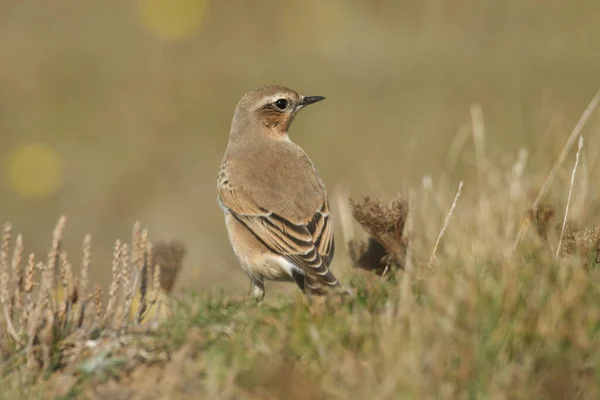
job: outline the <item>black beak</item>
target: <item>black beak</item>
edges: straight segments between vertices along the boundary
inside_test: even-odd
[[[325,97],[321,96],[307,96],[303,97],[300,103],[301,106],[305,106],[308,105],[321,101],[325,99]]]

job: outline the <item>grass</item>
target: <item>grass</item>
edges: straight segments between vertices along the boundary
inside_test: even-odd
[[[85,3],[69,0],[30,7],[1,0],[0,51],[8,62],[0,79],[7,96],[0,114],[3,173],[18,150],[42,143],[60,162],[60,188],[40,199],[21,198],[16,188],[37,182],[47,169],[40,160],[30,159],[20,173],[0,183],[0,219],[15,222],[5,228],[0,260],[0,398],[300,398],[312,399],[483,398],[598,398],[600,389],[598,278],[600,224],[598,114],[597,74],[600,54],[588,46],[600,37],[596,1],[570,6],[554,0],[541,7],[521,1],[415,2],[270,2],[232,6],[213,1],[202,28],[193,36],[179,42],[160,41],[139,22],[138,11],[127,2]],[[243,296],[244,276],[233,260],[213,195],[214,171],[226,143],[232,109],[240,95],[255,85],[279,82],[309,94],[325,94],[329,101],[296,121],[292,134],[314,160],[330,190],[336,220],[344,223],[337,231],[336,274],[356,295],[344,301],[269,294],[261,306]],[[127,234],[134,220],[141,218],[155,235],[181,235],[193,249],[178,282],[210,291],[171,293],[186,250],[178,243],[152,242],[153,261],[142,274],[140,230],[130,243],[112,241]],[[66,230],[78,238],[91,231],[95,239],[70,248],[71,240],[49,235],[46,228],[66,209],[70,220]],[[334,195],[336,186],[372,196],[367,200]],[[586,136],[576,171],[574,145],[582,134]],[[372,197],[384,194],[393,200],[380,203]]]
[[[71,261],[62,244],[66,220],[63,215],[53,232],[51,245],[46,262],[36,262],[36,254],[30,254],[25,269],[21,265],[24,248],[22,235],[18,235],[12,247],[12,224],[5,224],[0,243],[0,303],[2,310],[0,345],[1,376],[13,382],[34,387],[39,380],[50,378],[55,371],[64,371],[76,365],[82,376],[116,376],[118,368],[126,359],[114,356],[111,347],[124,343],[133,330],[144,333],[153,324],[157,324],[161,316],[160,305],[169,306],[167,298],[161,292],[170,291],[168,275],[177,273],[185,250],[176,243],[159,243],[155,253],[148,239],[148,232],[135,225],[131,245],[116,240],[112,265],[112,278],[105,306],[101,287],[96,284],[92,290],[88,290],[91,264],[91,238],[88,234],[83,240],[83,255],[79,277],[74,277]],[[161,280],[160,262],[164,262],[163,275],[167,278]]]
[[[144,324],[134,312],[130,323],[123,327],[104,325],[100,328],[54,335],[48,345],[46,363],[42,353],[34,355],[45,368],[32,379],[26,359],[15,361],[15,352],[29,352],[30,344],[19,347],[3,329],[3,387],[10,388],[2,397],[44,396],[66,398],[122,395],[179,398],[315,399],[336,398],[362,399],[433,398],[471,399],[566,398],[597,398],[600,393],[600,320],[599,283],[600,231],[593,223],[598,220],[596,199],[577,202],[577,190],[570,194],[575,174],[554,181],[572,209],[563,233],[563,212],[542,201],[536,210],[527,208],[532,202],[525,189],[536,188],[539,174],[523,172],[524,156],[520,153],[506,170],[489,167],[478,172],[478,189],[469,191],[466,183],[460,199],[455,191],[456,185],[446,180],[412,189],[410,204],[399,196],[387,204],[371,199],[353,202],[348,210],[364,228],[363,240],[346,230],[338,237],[353,247],[354,267],[345,278],[355,295],[349,298],[273,295],[260,305],[245,296],[231,297],[217,291],[179,294],[169,316],[157,318],[161,324]],[[123,244],[115,246],[111,294],[117,293]],[[150,241],[135,228],[132,248],[148,248]],[[128,300],[113,299],[112,307],[120,308]],[[60,246],[55,243],[50,254],[60,253]],[[556,243],[561,239],[563,243],[558,256]],[[140,256],[133,256],[132,265],[138,265]],[[123,294],[133,282],[125,280]],[[157,269],[153,281],[160,282]],[[519,244],[513,249],[518,234]]]
[[[356,276],[352,281],[357,297],[341,305],[333,299],[323,302],[278,298],[260,306],[245,298],[235,299],[216,294],[186,295],[175,314],[148,337],[165,346],[147,347],[155,352],[169,352],[169,357],[156,362],[140,363],[134,367],[120,364],[123,355],[102,356],[89,380],[80,380],[71,390],[84,392],[94,385],[101,394],[108,391],[114,375],[131,375],[136,368],[148,371],[119,381],[121,391],[134,390],[141,395],[151,393],[174,397],[191,395],[213,398],[595,398],[598,388],[598,325],[597,287],[577,262],[557,262],[543,253],[521,255],[523,263],[507,267],[493,263],[467,266],[458,262],[437,269],[434,274],[413,278],[410,283],[384,281],[373,275]],[[161,380],[155,383],[152,368],[161,369]],[[534,261],[543,262],[546,270],[541,274]],[[406,286],[410,292],[404,294],[400,289]],[[89,360],[82,363],[80,368],[90,364]]]
[[[184,397],[268,399],[273,398],[319,399],[332,398],[440,398],[465,399],[488,398],[596,398],[600,393],[600,268],[600,229],[593,223],[598,220],[598,199],[576,189],[593,186],[588,174],[575,174],[580,161],[585,171],[585,149],[580,141],[571,175],[552,168],[553,192],[545,182],[535,197],[542,174],[526,169],[527,153],[521,150],[507,166],[498,166],[484,156],[485,131],[481,109],[473,126],[478,173],[474,183],[425,180],[422,186],[410,189],[410,200],[398,195],[388,203],[367,197],[361,200],[337,199],[345,226],[338,239],[348,247],[351,266],[344,279],[355,295],[305,298],[273,295],[261,305],[244,296],[232,297],[217,291],[175,294],[171,291],[187,250],[180,242],[152,244],[147,231],[134,226],[131,244],[116,240],[111,268],[112,280],[104,296],[100,285],[90,286],[91,237],[85,236],[79,277],[75,279],[71,260],[62,245],[66,218],[59,219],[45,262],[37,262],[39,255],[32,253],[22,267],[26,241],[20,234],[14,239],[11,224],[4,227],[0,249],[0,300],[3,309],[0,342],[1,378],[4,398],[36,397],[79,398],[127,396],[180,398]],[[362,234],[355,234],[354,224],[362,227]],[[558,158],[565,162],[566,150]],[[163,304],[168,312],[157,310]]]

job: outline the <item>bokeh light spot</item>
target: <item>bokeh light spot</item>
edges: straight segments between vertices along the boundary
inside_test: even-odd
[[[55,193],[60,187],[62,183],[62,171],[60,159],[54,150],[47,146],[41,143],[25,143],[18,147],[9,155],[7,169],[8,177],[8,181],[13,190],[22,197],[29,198],[36,198],[49,196]]]
[[[161,39],[174,41],[183,39],[192,35],[197,31],[206,17],[208,6],[208,0],[138,0],[138,9],[142,22],[154,35]]]

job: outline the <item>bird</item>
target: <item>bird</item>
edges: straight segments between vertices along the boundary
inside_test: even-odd
[[[324,183],[312,161],[301,147],[290,140],[288,131],[292,122],[300,110],[307,106],[325,100],[324,96],[303,96],[291,89],[277,85],[267,85],[250,90],[238,102],[234,112],[227,146],[219,167],[217,181],[217,200],[224,212],[228,238],[239,263],[250,279],[250,292],[258,303],[265,297],[265,281],[295,282],[303,293],[309,295],[325,295],[332,289],[342,287],[330,269],[335,249],[332,215]]]

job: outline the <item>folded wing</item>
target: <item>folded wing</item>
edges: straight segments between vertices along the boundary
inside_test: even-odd
[[[313,216],[305,221],[291,221],[266,209],[255,203],[242,198],[230,188],[219,187],[219,200],[222,206],[249,229],[260,241],[273,251],[284,257],[305,272],[305,285],[311,292],[322,292],[322,286],[329,287],[339,286],[339,283],[329,269],[329,265],[333,257],[334,247],[333,229],[328,202],[325,200],[320,209],[316,210]]]

